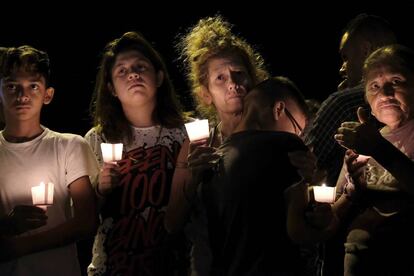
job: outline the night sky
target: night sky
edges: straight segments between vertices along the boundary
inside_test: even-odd
[[[339,9],[334,6],[345,5],[342,1],[331,5],[295,3],[291,0],[288,7],[280,1],[271,4],[267,1],[254,1],[248,0],[234,2],[211,2],[194,0],[194,7],[174,2],[154,1],[150,4],[138,1],[113,1],[112,5],[101,6],[94,8],[84,7],[85,3],[63,2],[49,8],[17,3],[10,7],[2,4],[0,19],[0,46],[17,46],[28,44],[45,51],[49,53],[52,67],[52,85],[56,88],[54,101],[43,110],[42,123],[53,130],[84,135],[91,125],[88,109],[101,52],[107,42],[121,36],[126,31],[140,31],[156,48],[163,56],[182,102],[187,110],[192,107],[188,95],[189,91],[174,48],[176,37],[203,17],[214,15],[218,12],[234,25],[234,32],[242,36],[261,52],[272,75],[284,75],[294,81],[306,97],[322,100],[335,91],[339,78],[338,71],[340,63],[340,57],[338,53],[339,40],[343,29],[350,19],[361,12],[379,15],[387,19],[396,31],[400,42],[414,49],[414,4],[403,4],[393,1],[382,7],[377,3],[373,7],[349,4]]]

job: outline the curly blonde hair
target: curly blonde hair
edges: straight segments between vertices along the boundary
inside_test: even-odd
[[[231,31],[232,25],[219,15],[201,19],[197,24],[190,28],[186,34],[182,35],[177,45],[180,54],[180,58],[186,66],[186,75],[191,87],[193,93],[197,101],[197,110],[203,115],[213,122],[217,120],[214,107],[206,105],[202,100],[200,95],[201,87],[208,87],[208,62],[211,58],[236,56],[240,58],[247,69],[247,72],[253,81],[253,85],[267,78],[268,74],[265,68],[263,59],[259,53],[242,38],[234,35]]]

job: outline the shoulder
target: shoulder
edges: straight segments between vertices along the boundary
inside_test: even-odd
[[[187,134],[184,125],[183,126],[175,128],[164,128],[163,133],[164,131],[163,135],[167,135],[173,138],[174,140],[181,141],[180,143],[186,139],[187,138]]]
[[[324,128],[326,122],[335,122],[342,121],[344,116],[349,116],[349,114],[353,115],[358,107],[365,105],[364,92],[362,85],[354,88],[336,92],[332,94],[322,103],[320,108],[316,115],[313,125],[321,124]]]
[[[88,143],[99,142],[103,142],[102,133],[98,129],[97,127],[93,127],[86,133],[84,137]]]
[[[359,86],[341,91],[337,91],[332,94],[322,103],[321,108],[336,107],[337,104],[340,104],[346,102],[352,101],[353,99],[357,99],[364,100],[364,89],[362,85]]]
[[[101,132],[99,131],[97,127],[93,127],[85,134],[84,138],[86,139],[90,139],[98,136],[101,136]]]
[[[81,136],[77,134],[67,133],[62,133],[46,129],[47,133],[45,137],[45,139],[46,143],[51,144],[49,145],[55,147],[60,150],[59,151],[63,150],[64,151],[68,151],[73,150],[77,148],[82,148],[82,150],[85,146],[89,147],[87,141]]]
[[[53,132],[53,137],[63,143],[72,144],[85,144],[86,142],[85,138],[77,134],[69,133],[65,133]]]
[[[280,148],[284,148],[287,150],[292,150],[292,148],[299,150],[301,149],[305,150],[307,148],[301,139],[297,135],[290,133],[282,131],[271,131],[255,130],[247,131],[239,132],[231,136],[234,141],[234,137],[235,138],[243,143],[247,142],[251,142],[259,147],[260,145],[265,146],[270,146]]]

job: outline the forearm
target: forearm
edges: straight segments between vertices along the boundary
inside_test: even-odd
[[[94,234],[98,225],[98,219],[96,209],[96,204],[93,192],[93,189],[87,176],[84,176],[77,179],[70,184],[68,188],[73,204],[73,209],[74,213],[73,218],[69,218],[62,223],[43,232],[40,232],[29,236],[19,237],[14,239],[15,251],[16,255],[20,256],[40,251],[62,246],[67,245]]]
[[[188,220],[196,193],[192,188],[188,189],[188,185],[184,182],[173,185],[173,190],[170,196],[170,200],[167,208],[166,215],[164,221],[165,226],[168,232],[175,233],[181,230],[185,225]]]
[[[414,162],[396,147],[386,140],[382,139],[381,141],[372,152],[371,156],[397,179],[400,189],[414,195],[414,186],[412,185],[412,181],[414,178]]]
[[[99,212],[104,204],[105,204],[106,200],[106,195],[102,194],[102,193],[99,188],[99,183],[96,183],[94,190],[95,192],[95,198],[98,212]]]
[[[351,208],[352,208],[352,201],[343,193],[335,202],[332,206],[332,209],[335,215],[335,216],[338,220],[338,222],[345,220],[347,217]]]
[[[94,233],[97,226],[97,218],[84,216],[84,219],[75,218],[67,221],[49,230],[31,235],[18,236],[12,237],[0,236],[0,262],[9,260],[33,253],[67,245],[75,242]]]
[[[13,250],[17,257],[37,252],[67,245],[91,236],[95,234],[98,223],[97,217],[93,215],[88,215],[86,214],[81,217],[72,218],[61,224],[49,230],[28,236],[24,236],[16,237],[13,241]]]
[[[285,192],[285,198],[287,205],[287,220],[286,222],[288,234],[293,241],[299,244],[308,244],[323,241],[330,237],[331,226],[329,225],[332,221],[325,220],[324,227],[316,227],[309,222],[306,216],[306,211],[310,201],[309,196],[312,194],[308,188],[308,186],[300,183],[297,183],[288,188]]]

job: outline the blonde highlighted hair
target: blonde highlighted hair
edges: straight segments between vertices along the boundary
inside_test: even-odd
[[[208,88],[208,62],[211,58],[230,57],[234,56],[239,57],[247,69],[247,72],[253,81],[253,85],[267,78],[268,74],[265,68],[263,59],[257,51],[242,38],[234,35],[231,30],[233,26],[221,16],[218,15],[214,17],[202,18],[197,24],[190,28],[186,34],[182,35],[177,45],[180,54],[180,58],[185,64],[187,78],[197,101],[197,110],[204,116],[215,122],[216,118],[214,107],[205,105],[201,98],[200,92],[203,86]]]

